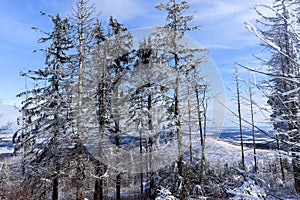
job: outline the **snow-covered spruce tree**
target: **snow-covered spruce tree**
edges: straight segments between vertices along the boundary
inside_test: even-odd
[[[153,182],[151,182],[152,173],[151,172],[151,153],[153,145],[153,134],[154,130],[153,125],[156,122],[153,122],[153,115],[152,111],[153,103],[156,101],[153,97],[153,88],[158,85],[157,80],[153,81],[154,80],[150,78],[154,78],[152,70],[154,52],[151,48],[151,44],[147,44],[148,41],[146,39],[140,43],[140,47],[135,53],[136,59],[132,73],[128,74],[125,81],[131,86],[127,90],[129,93],[129,102],[128,107],[129,111],[128,122],[128,126],[130,123],[130,129],[134,132],[138,132],[139,142],[139,149],[140,157],[139,161],[140,169],[140,190],[142,195],[144,191],[144,182],[143,175],[145,170],[147,174],[147,178],[150,173],[150,190],[149,194],[151,194],[151,190],[153,187]],[[146,160],[144,160],[143,155],[145,152],[147,156]]]
[[[91,35],[95,21],[95,14],[96,10],[94,4],[90,4],[90,0],[76,0],[75,4],[75,8],[73,10],[72,24],[73,24],[73,41],[76,51],[76,60],[74,63],[74,67],[76,74],[77,84],[75,85],[76,91],[74,97],[73,96],[74,106],[76,103],[76,112],[75,116],[76,126],[76,131],[78,140],[77,143],[77,157],[76,186],[77,190],[76,195],[76,199],[79,200],[83,199],[83,192],[84,184],[83,186],[84,171],[84,167],[82,155],[83,155],[83,145],[81,140],[83,136],[84,127],[84,120],[87,120],[83,116],[83,102],[84,98],[83,83],[84,69],[86,64],[90,49],[94,41],[92,35]]]
[[[123,117],[127,116],[127,110],[125,110],[120,107],[124,101],[120,100],[122,96],[123,91],[120,87],[120,81],[126,72],[130,70],[131,62],[131,55],[133,43],[131,34],[125,27],[112,17],[110,17],[108,34],[112,41],[111,45],[112,51],[110,55],[114,58],[108,70],[110,76],[112,81],[111,88],[112,92],[111,107],[112,124],[110,133],[114,138],[116,147],[119,148],[121,143],[121,133],[124,132],[124,125],[126,130],[126,125],[120,123]],[[122,172],[116,169],[117,174],[116,177],[116,199],[119,200],[121,199],[121,174]],[[118,163],[119,166],[122,163]]]
[[[102,29],[99,22],[97,22],[92,35],[96,39],[96,43],[92,46],[89,60],[87,63],[87,68],[84,70],[87,81],[83,85],[83,87],[88,89],[89,99],[83,106],[86,111],[85,116],[91,120],[89,124],[93,124],[96,126],[89,129],[88,134],[98,142],[98,152],[96,153],[100,159],[99,164],[96,169],[96,176],[100,178],[96,180],[94,198],[97,199],[101,199],[103,187],[103,180],[99,177],[103,176],[104,168],[109,167],[116,167],[121,164],[119,160],[114,159],[117,155],[106,155],[102,148],[103,142],[103,138],[108,139],[107,137],[113,138],[117,150],[120,145],[121,133],[124,132],[124,128],[120,122],[127,112],[122,106],[123,101],[120,98],[122,92],[120,88],[120,81],[131,67],[132,47],[132,36],[125,27],[112,17],[110,17],[108,28],[105,32]],[[116,179],[116,191],[117,199],[121,199],[121,172],[116,169],[109,170],[117,172]],[[107,163],[104,162],[112,162],[115,164]]]
[[[16,150],[20,150],[23,155],[23,170],[24,176],[27,181],[24,183],[29,183],[32,189],[32,198],[43,198],[52,194],[52,200],[58,199],[59,185],[61,174],[64,169],[64,162],[66,158],[69,142],[68,137],[73,134],[69,131],[72,130],[71,117],[69,108],[70,104],[70,87],[72,84],[72,68],[68,68],[72,62],[72,57],[68,54],[73,45],[69,35],[70,27],[68,18],[62,20],[59,15],[50,17],[54,25],[53,30],[49,32],[41,31],[45,36],[38,41],[50,45],[42,51],[45,53],[45,69],[31,70],[21,75],[34,81],[35,85],[33,88],[18,95],[18,97],[25,97],[21,107],[22,117],[22,128],[15,133],[13,140]]]
[[[157,52],[154,46],[155,39],[150,36],[141,41],[139,48],[135,53],[135,60],[132,72],[126,77],[126,82],[128,82],[130,86],[127,90],[129,91],[129,106],[128,104],[129,114],[127,123],[132,131],[138,133],[139,141],[140,158],[139,162],[141,183],[141,190],[143,193],[143,173],[146,173],[149,185],[148,194],[152,200],[155,196],[154,172],[157,168],[157,166],[160,161],[153,154],[160,149],[161,137],[165,137],[165,143],[169,142],[170,138],[163,134],[167,132],[166,127],[171,121],[166,114],[170,108],[172,96],[168,93],[170,86],[169,80],[170,72],[169,70],[159,63],[159,57],[157,57]]]
[[[87,109],[84,114],[85,118],[85,122],[89,124],[89,126],[85,126],[85,130],[86,136],[83,136],[88,145],[91,145],[88,143],[97,143],[95,149],[93,149],[98,151],[93,153],[98,157],[94,160],[95,170],[94,174],[96,178],[94,186],[94,200],[103,199],[103,181],[102,176],[104,173],[104,168],[105,168],[101,154],[102,154],[101,150],[102,146],[101,142],[105,133],[105,126],[110,115],[110,107],[111,93],[109,87],[109,79],[107,78],[106,61],[107,57],[106,46],[106,39],[102,29],[101,24],[98,19],[97,19],[94,27],[91,34],[95,41],[91,48],[90,53],[88,60],[85,64],[83,79],[84,81],[83,85],[83,89],[84,93],[88,93],[85,98],[87,98],[83,103],[83,109]]]
[[[195,53],[204,51],[203,49],[195,48],[189,48],[185,43],[180,41],[185,35],[187,31],[195,30],[199,28],[198,26],[192,27],[188,25],[193,19],[193,15],[185,15],[185,12],[189,9],[189,4],[185,1],[170,0],[165,4],[161,3],[156,6],[157,9],[162,10],[166,10],[167,14],[166,21],[164,26],[158,27],[157,32],[157,48],[161,51],[157,54],[161,56],[161,62],[166,64],[173,69],[175,75],[174,79],[173,98],[173,110],[171,111],[173,123],[174,133],[177,134],[178,150],[177,170],[180,177],[184,177],[183,170],[182,129],[181,131],[182,123],[182,112],[180,109],[182,103],[183,97],[180,93],[182,92],[181,88],[182,80],[185,75],[187,71],[191,70],[191,68],[199,66],[199,63],[203,62],[203,58],[195,57]],[[186,196],[185,192],[184,183],[180,184],[179,198]]]
[[[273,14],[271,16],[267,16],[260,12],[258,8],[256,9],[261,18],[258,22],[259,28],[258,32],[249,22],[245,26],[258,37],[262,41],[262,45],[269,51],[269,56],[265,58],[263,64],[268,67],[269,72],[269,79],[266,85],[270,92],[268,102],[272,109],[271,119],[278,138],[281,142],[288,143],[292,152],[293,158],[294,178],[296,191],[300,192],[300,160],[298,155],[300,150],[297,146],[299,143],[299,98],[299,64],[299,19],[295,10],[299,10],[299,1],[295,0],[275,0],[273,5],[263,5],[264,8],[271,10]]]

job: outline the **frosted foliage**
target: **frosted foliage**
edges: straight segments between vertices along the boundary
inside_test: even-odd
[[[299,49],[300,45],[299,34],[299,7],[300,5],[298,0],[275,0],[272,5],[258,5],[255,9],[261,19],[256,20],[258,26],[254,27],[251,23],[245,22],[246,28],[256,36],[260,41],[262,46],[267,50],[264,58],[260,60],[265,68],[263,68],[267,73],[261,72],[269,77],[263,83],[261,88],[268,97],[267,103],[271,106],[271,122],[278,138],[278,149],[282,143],[288,145],[283,148],[292,155],[292,160],[294,180],[294,187],[297,192],[300,192],[299,158],[298,153],[300,151],[299,144],[299,124],[300,120],[299,116],[300,108],[299,100],[300,82],[300,72]],[[259,10],[262,8],[271,11],[273,15],[267,15],[262,11]],[[284,177],[284,172],[282,162],[281,165],[282,176]],[[260,72],[263,70],[256,70]]]
[[[300,86],[298,77],[300,73],[299,70],[299,31],[299,21],[297,18],[297,12],[299,4],[295,1],[283,0],[285,1],[275,1],[273,5],[260,5],[256,7],[256,12],[263,18],[257,21],[263,25],[268,24],[264,29],[255,27],[248,22],[245,22],[245,27],[257,37],[270,53],[263,63],[268,67],[272,75],[267,83],[268,86],[269,96],[268,104],[272,107],[272,112],[271,117],[275,130],[281,133],[294,129],[297,129],[297,114],[299,111],[299,104],[296,97],[299,96],[299,90]],[[265,16],[260,10],[261,7],[269,10],[275,14],[271,16]]]
[[[232,199],[245,199],[243,198],[254,200],[263,200],[267,198],[267,196],[265,190],[261,187],[255,184],[255,181],[249,179],[245,182],[244,182],[242,186],[233,190],[226,191],[229,193],[233,195],[234,195],[234,198]]]
[[[177,198],[173,196],[171,192],[170,193],[169,189],[165,188],[161,188],[159,191],[159,193],[157,197],[156,196],[155,200],[178,200]]]

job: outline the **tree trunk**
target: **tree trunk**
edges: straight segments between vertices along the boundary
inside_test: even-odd
[[[276,133],[277,148],[277,149],[279,152],[279,161],[281,173],[282,175],[282,179],[285,180],[285,175],[284,170],[282,156],[281,158],[280,152],[281,148],[279,139],[277,134]]]
[[[104,65],[104,68],[102,76],[102,80],[99,82],[97,90],[99,96],[98,103],[98,114],[99,132],[99,136],[100,140],[99,145],[98,155],[100,158],[96,165],[96,176],[98,177],[95,182],[94,191],[94,200],[103,200],[103,181],[101,177],[104,174],[103,169],[104,165],[103,164],[102,153],[101,148],[102,150],[102,145],[101,141],[103,140],[103,137],[105,129],[105,119],[106,101],[108,97],[107,94],[107,90],[108,86],[106,82],[106,68]]]
[[[236,82],[237,98],[238,115],[239,121],[239,127],[240,137],[241,151],[242,161],[241,159],[242,164],[242,168],[245,169],[245,163],[244,152],[243,139],[242,124],[241,107],[240,96],[240,92],[238,76],[238,72],[237,68],[235,68],[236,78]]]
[[[300,157],[296,155],[293,155],[292,164],[293,164],[293,168],[294,182],[294,188],[296,192],[300,193]]]
[[[178,148],[178,153],[177,168],[179,177],[183,179],[184,174],[183,173],[183,157],[182,142],[181,123],[180,118],[179,103],[179,99],[180,79],[180,71],[178,67],[178,65],[179,59],[177,54],[174,54],[175,67],[176,73],[175,85],[174,104],[174,109],[175,129],[175,133],[177,134]],[[184,198],[185,194],[185,187],[184,183],[182,183],[181,188],[179,192],[179,198],[182,199]]]
[[[116,200],[121,200],[121,174],[117,174],[116,179]]]
[[[206,84],[203,93],[203,100],[202,104],[203,110],[203,127],[202,132],[203,138],[203,142],[201,146],[201,176],[200,183],[203,184],[203,180],[205,167],[205,159],[206,161],[205,154],[205,149],[206,135],[207,117],[206,115],[208,106],[207,100],[206,98],[207,86]]]
[[[103,200],[103,181],[101,177],[103,175],[102,168],[103,167],[100,162],[99,163],[96,168],[96,176],[98,177],[95,182],[94,191],[94,200]]]
[[[189,128],[189,143],[190,159],[190,163],[192,164],[193,155],[192,148],[192,131],[191,112],[190,96],[190,86],[189,84],[187,90],[188,88],[188,117],[189,123],[188,121],[189,125],[188,124]]]
[[[299,155],[294,155],[292,162],[293,166],[294,180],[294,186],[295,192],[296,190],[299,194],[300,192],[300,159]],[[298,134],[300,134],[300,122],[298,118]],[[298,153],[300,152],[299,148],[296,148],[294,151]]]
[[[257,172],[257,166],[256,151],[256,147],[255,132],[255,128],[254,130],[255,125],[254,118],[253,101],[253,96],[251,83],[250,76],[249,77],[249,85],[250,83],[249,87],[250,103],[251,120],[252,126],[252,133],[253,145],[254,161],[254,171]]]
[[[82,200],[83,198],[83,185],[82,180],[83,170],[81,166],[81,156],[78,156],[77,162],[76,177],[76,200]],[[82,152],[81,150],[80,154]]]
[[[121,200],[121,175],[120,173],[116,175],[116,200]],[[120,145],[120,138],[118,134],[116,137],[115,135],[115,142],[117,147],[121,146]],[[117,127],[116,132],[117,134],[119,131],[119,122],[116,123],[117,126],[115,127]]]
[[[140,140],[139,142],[140,144],[139,143],[140,147],[139,145],[140,151],[140,191],[142,195],[143,193],[143,189],[144,191],[143,186],[143,164],[142,149],[142,132],[140,129],[139,134],[139,138],[140,136],[139,140]]]
[[[178,61],[179,59],[177,54],[175,54],[174,57],[175,64],[175,68],[177,72],[176,76],[175,85],[174,104],[174,110],[175,128],[177,136],[178,144],[178,156],[177,167],[179,175],[182,176],[182,162],[183,158],[182,151],[182,137],[180,127],[179,110],[179,85],[180,73],[178,67]]]
[[[83,174],[82,164],[82,147],[80,143],[80,139],[82,136],[82,127],[81,118],[80,118],[82,115],[82,87],[83,81],[82,83],[83,75],[83,60],[80,60],[80,62],[79,67],[80,65],[79,73],[78,92],[78,116],[79,116],[77,120],[77,134],[78,138],[77,145],[79,147],[78,151],[77,166],[76,180],[77,178],[76,193],[76,200],[82,200],[83,198],[83,194],[82,196],[83,190],[83,186],[82,179],[81,175]]]
[[[121,174],[117,174],[116,177],[116,200],[121,200]],[[119,146],[120,144],[120,140],[119,136],[117,136],[115,142],[116,140],[116,145]]]
[[[58,174],[56,174],[53,180],[53,181],[52,185],[53,183],[52,190],[52,200],[58,200],[58,188],[59,190],[58,186],[59,182],[58,178]]]
[[[197,103],[197,107],[198,123],[199,127],[200,139],[201,147],[204,143],[203,131],[202,122],[201,111],[200,107],[201,103],[199,97],[199,90],[197,85],[195,89]]]
[[[198,122],[200,137],[201,150],[201,154],[200,171],[200,183],[202,183],[204,170],[204,141],[203,130],[202,123],[201,108],[200,110],[201,103],[199,97],[199,92],[198,85],[196,85],[195,88],[195,92],[197,103],[197,108]]]
[[[60,171],[58,162],[59,161],[55,160],[55,171],[53,180],[52,185],[53,183],[52,188],[52,200],[58,200],[59,183],[59,171]]]

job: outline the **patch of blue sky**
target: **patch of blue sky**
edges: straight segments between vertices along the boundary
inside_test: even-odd
[[[4,104],[15,104],[21,101],[14,96],[25,88],[23,79],[18,75],[21,70],[43,67],[44,61],[43,54],[39,53],[33,54],[32,51],[44,47],[36,42],[42,35],[30,29],[33,25],[45,30],[51,30],[51,20],[44,16],[40,16],[40,11],[54,15],[59,12],[63,16],[70,16],[72,12],[73,0],[38,0],[28,0],[24,1],[14,0],[1,0],[0,13],[0,82],[1,88],[0,97]],[[244,21],[250,21],[257,17],[254,10],[252,9],[255,4],[269,3],[273,0],[255,0],[251,1],[237,0],[224,0],[220,1],[202,0],[189,0],[191,6],[190,11],[195,17],[195,25],[201,25],[201,30],[188,33],[189,36],[197,42],[200,46],[208,49],[212,60],[214,61],[226,86],[232,84],[233,74],[232,68],[235,62],[241,63],[246,65],[256,63],[256,59],[250,55],[260,53],[259,41],[244,27]],[[108,18],[111,14],[130,29],[135,29],[163,25],[165,21],[166,13],[156,10],[153,5],[166,1],[155,0],[151,1],[137,0],[100,0],[102,1],[92,0],[95,4],[98,12],[102,12],[99,16],[104,26],[108,24]],[[231,104],[230,94],[227,94],[226,100]]]

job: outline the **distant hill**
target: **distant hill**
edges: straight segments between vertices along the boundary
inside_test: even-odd
[[[18,109],[11,105],[4,104],[0,104],[0,126],[3,125],[4,125],[8,122],[11,122],[13,124],[10,131],[14,132],[18,127],[17,124],[17,117],[21,116],[18,110]]]
[[[20,116],[18,109],[13,106],[5,104],[0,104],[0,126],[6,125],[8,121],[9,122],[13,124],[12,125],[10,129],[4,132],[0,133],[0,154],[9,154],[13,152],[13,148],[12,139],[13,134],[18,128],[17,121],[17,117]]]

